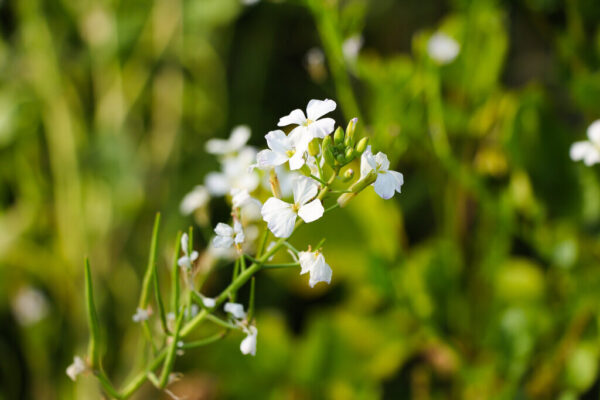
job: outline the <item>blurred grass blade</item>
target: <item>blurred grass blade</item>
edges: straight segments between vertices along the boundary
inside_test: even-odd
[[[98,318],[93,296],[93,287],[89,259],[85,258],[85,292],[87,316],[90,333],[90,337],[88,347],[88,354],[89,362],[92,368],[97,368],[100,366],[99,357],[99,346],[100,334]]]
[[[171,298],[170,305],[171,309],[176,316],[179,314],[180,283],[179,278],[179,274],[180,272],[178,262],[181,249],[181,241],[182,233],[180,230],[177,234],[173,261],[172,265],[171,276]]]
[[[150,286],[152,282],[152,276],[154,272],[154,266],[156,262],[157,245],[159,228],[160,224],[160,213],[157,213],[155,219],[151,243],[148,263],[146,271],[144,276],[141,294],[138,307],[142,309],[146,309],[149,300],[149,296]]]
[[[158,273],[157,263],[154,263],[153,280],[154,284],[154,288],[156,299],[159,315],[162,327],[164,332],[168,334],[169,330],[167,324],[165,309],[161,294],[159,282]]]

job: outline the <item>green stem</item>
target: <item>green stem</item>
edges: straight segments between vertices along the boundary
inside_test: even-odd
[[[283,263],[279,264],[267,264],[263,265],[263,268],[265,269],[269,269],[288,268],[295,267],[299,266],[299,263]]]
[[[140,388],[147,378],[149,372],[151,372],[159,366],[165,358],[167,354],[167,349],[165,348],[159,352],[155,358],[150,364],[147,369],[139,373],[121,390],[120,396],[116,396],[116,398],[123,399],[127,399]]]
[[[225,337],[228,332],[228,330],[226,330],[206,338],[195,341],[189,342],[190,343],[185,343],[181,346],[178,348],[185,349],[189,349],[203,346],[217,341]]]

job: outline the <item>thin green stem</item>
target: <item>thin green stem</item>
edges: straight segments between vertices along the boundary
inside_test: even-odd
[[[311,174],[310,173],[310,178],[311,178],[317,181],[323,185],[326,185],[327,183],[327,182]]]
[[[179,348],[184,349],[189,349],[203,346],[208,344],[213,343],[225,337],[227,334],[229,330],[225,330],[223,331],[218,333],[214,335],[207,337],[207,338],[194,341],[188,343],[184,343],[181,347],[180,345]]]
[[[288,268],[295,267],[299,266],[299,263],[283,263],[279,264],[267,264],[263,265],[263,268],[266,269],[273,269]]]
[[[141,387],[147,378],[148,373],[152,371],[157,368],[162,362],[165,358],[167,354],[167,348],[161,350],[147,368],[136,375],[121,391],[120,396],[116,396],[117,398],[122,399],[127,399]]]
[[[212,314],[207,314],[206,318],[217,325],[229,329],[239,329],[237,326],[227,322],[219,318]]]

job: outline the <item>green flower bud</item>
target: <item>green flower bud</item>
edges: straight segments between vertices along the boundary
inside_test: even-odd
[[[345,162],[345,158],[343,154],[338,154],[336,157],[337,162],[341,164],[344,164]]]
[[[358,155],[361,155],[366,149],[367,148],[369,139],[365,137],[358,142],[358,143],[356,147],[356,151]]]
[[[338,127],[334,133],[334,142],[337,146],[337,144],[341,144],[344,140],[344,132],[342,128],[340,127]]]
[[[332,139],[330,135],[328,135],[323,139],[322,144],[322,149],[323,155],[325,158],[326,163],[332,167],[335,165],[335,159],[332,150]]]
[[[345,155],[345,159],[348,161],[352,160],[354,158],[355,152],[354,148],[350,147],[349,146],[346,150]]]
[[[318,139],[314,139],[309,143],[308,150],[308,151],[311,156],[315,156],[319,154],[320,149],[319,147],[319,143]]]
[[[345,171],[342,177],[344,182],[347,182],[351,180],[354,176],[354,171],[353,169],[349,169]]]
[[[346,146],[353,146],[356,127],[357,121],[358,123],[358,118],[354,118],[348,123],[346,131],[346,137],[344,142]]]

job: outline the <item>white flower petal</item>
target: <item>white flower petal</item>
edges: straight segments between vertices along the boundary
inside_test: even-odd
[[[334,131],[335,121],[331,118],[324,118],[309,124],[308,128],[313,138],[318,138],[322,139],[326,136]]]
[[[271,150],[266,149],[261,151],[257,154],[257,163],[259,168],[266,169],[266,168],[278,166],[286,162],[289,158],[284,154],[275,152]]]
[[[314,100],[310,100],[307,106],[307,116],[309,120],[315,121],[324,115],[335,110],[336,108],[336,102],[330,99],[321,100],[317,100],[313,99]]]
[[[292,209],[292,205],[276,198],[270,197],[264,204],[261,210],[263,220],[267,222],[269,228],[276,237],[283,238],[289,237],[293,231],[296,219],[296,214]]]
[[[215,248],[228,248],[232,246],[234,242],[234,240],[232,236],[215,236],[212,243]]]
[[[302,110],[298,109],[295,109],[288,115],[281,118],[280,119],[278,123],[278,126],[285,126],[295,124],[299,125],[305,122],[306,118]]]
[[[591,152],[595,151],[593,144],[588,141],[580,141],[572,144],[570,150],[570,156],[573,161],[579,161],[584,159]]]
[[[203,305],[207,308],[211,308],[215,307],[216,303],[215,299],[214,298],[204,297],[203,295],[202,299]]]
[[[234,232],[234,229],[230,226],[226,224],[222,223],[218,223],[214,230],[215,233],[220,236],[232,236]]]
[[[273,151],[277,153],[285,154],[287,151],[292,149],[292,146],[290,140],[282,130],[275,130],[267,133],[265,137],[268,147]]]
[[[183,233],[181,237],[181,248],[184,254],[188,255],[189,245],[189,238],[187,233]]]
[[[394,176],[386,172],[382,173],[379,173],[376,180],[373,185],[376,193],[383,199],[390,199],[394,195],[396,188],[396,180]]]
[[[332,270],[329,265],[325,261],[323,255],[319,253],[316,258],[315,262],[310,272],[309,284],[312,289],[315,285],[320,282],[324,282],[330,284],[332,276]]]
[[[597,120],[590,124],[587,130],[587,135],[591,142],[596,143],[594,144],[600,145],[600,120]]]
[[[196,210],[203,207],[207,204],[210,199],[210,195],[208,191],[205,187],[201,185],[196,185],[193,190],[184,196],[180,205],[180,212],[184,215],[188,215],[192,213]]]
[[[316,199],[311,202],[300,207],[298,211],[298,215],[307,223],[312,222],[321,218],[324,212],[324,209],[319,199]]]
[[[371,146],[368,146],[364,153],[363,153],[361,157],[360,174],[361,179],[377,168],[377,164],[375,160],[371,151]]]
[[[249,139],[251,135],[251,131],[249,127],[245,125],[241,125],[233,128],[229,140],[230,150],[237,151],[241,149],[245,145]]]
[[[428,46],[427,47],[429,56],[440,64],[447,64],[453,61],[458,55],[460,51],[460,44],[444,33],[438,32],[431,36],[428,42]]]
[[[295,179],[293,183],[293,195],[295,204],[300,205],[305,204],[317,195],[318,191],[318,184],[311,178],[302,175],[298,175]]]
[[[314,252],[306,251],[302,251],[298,252],[298,263],[299,261],[301,267],[301,271],[300,274],[302,275],[309,272],[312,268],[316,260],[316,257]]]
[[[229,181],[226,174],[217,172],[211,172],[206,175],[205,180],[205,185],[211,195],[220,196],[224,195],[229,192],[230,188]]]
[[[246,316],[243,305],[239,303],[235,303],[227,302],[224,306],[224,311],[230,314],[236,319],[241,320],[245,318]]]
[[[216,154],[218,155],[227,153],[229,148],[227,140],[219,139],[211,139],[206,142],[205,147],[206,152],[210,153],[211,154]]]
[[[240,351],[245,355],[251,354],[249,355],[255,356],[256,352],[257,338],[257,330],[255,326],[250,326],[247,331],[247,336],[242,341],[240,345]]]
[[[386,172],[389,174],[394,178],[395,182],[395,190],[399,193],[401,193],[401,188],[404,182],[403,178],[403,174],[399,172],[390,170]]]
[[[300,168],[304,165],[305,162],[304,157],[304,152],[298,151],[295,152],[293,156],[289,159],[289,166],[291,171],[296,170]]]
[[[381,152],[378,152],[374,157],[374,159],[377,165],[379,171],[386,171],[389,169],[390,163],[388,159],[387,155]]]
[[[72,364],[68,366],[66,370],[66,374],[68,375],[71,380],[76,381],[77,377],[77,376],[81,374],[87,370],[87,367],[85,363],[81,357],[77,356],[75,356]]]

